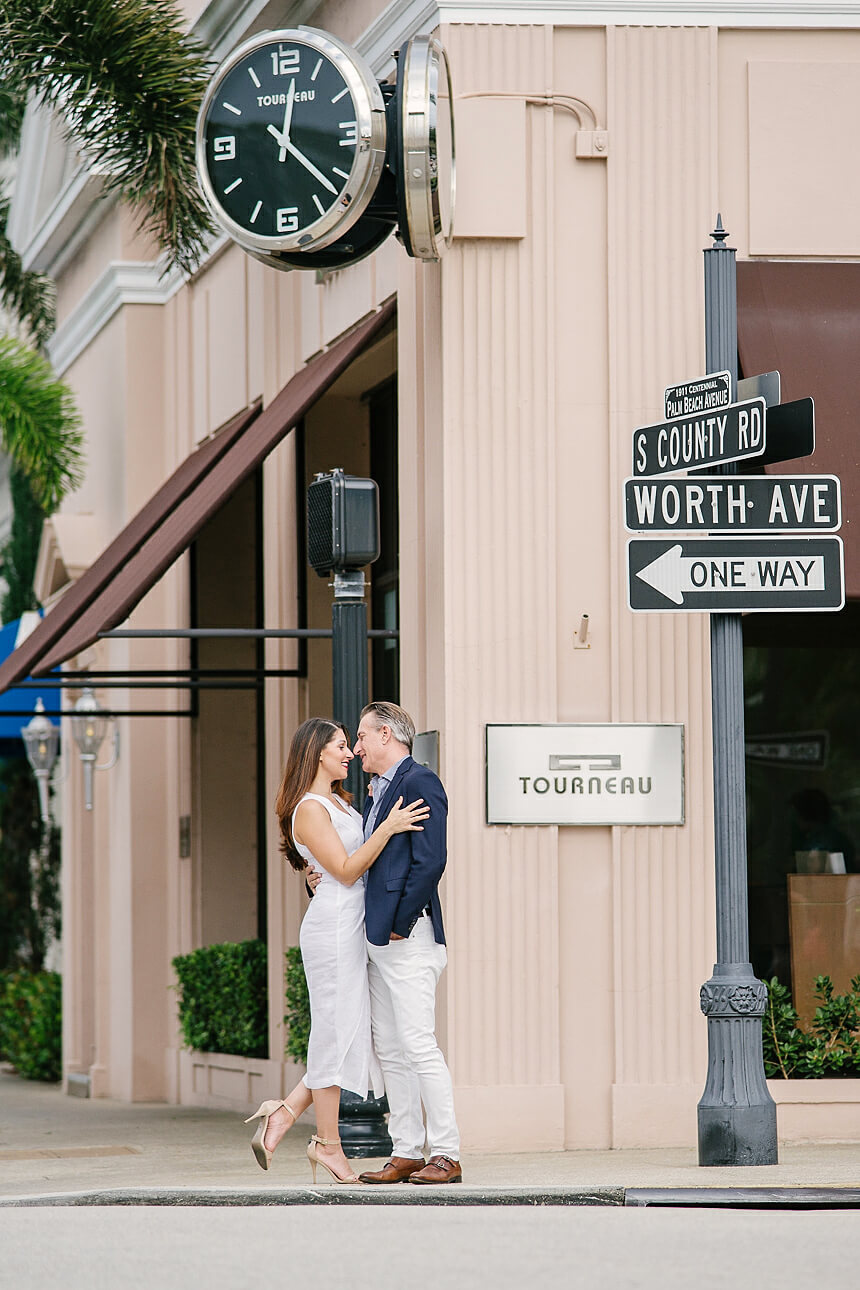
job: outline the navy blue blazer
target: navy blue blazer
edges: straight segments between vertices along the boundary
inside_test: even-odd
[[[445,940],[438,887],[447,860],[447,798],[440,780],[434,773],[407,756],[401,763],[381,803],[374,829],[385,819],[399,797],[403,797],[403,807],[422,797],[430,809],[430,817],[423,822],[423,831],[403,832],[391,838],[376,861],[367,872],[365,916],[366,936],[373,945],[388,944],[392,932],[405,938],[410,934],[425,907],[429,904],[436,942],[445,944]],[[372,805],[372,799],[367,797],[362,818],[366,821]]]

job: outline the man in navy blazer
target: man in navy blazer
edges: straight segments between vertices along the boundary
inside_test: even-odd
[[[448,961],[438,887],[447,859],[447,798],[439,777],[410,757],[415,728],[410,716],[396,704],[381,701],[369,704],[361,713],[355,749],[365,771],[373,776],[363,815],[366,839],[400,797],[407,804],[423,798],[431,810],[422,830],[394,835],[366,876],[365,914],[373,1039],[384,1074],[390,1112],[389,1129],[393,1142],[393,1156],[382,1170],[363,1173],[360,1178],[367,1183],[411,1182],[416,1184],[460,1182],[459,1143],[450,1074],[435,1037],[435,998],[437,982]],[[423,1159],[425,1137],[431,1150],[428,1162]]]

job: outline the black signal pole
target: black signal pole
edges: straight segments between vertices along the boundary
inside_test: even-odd
[[[771,1165],[778,1161],[776,1109],[766,1084],[762,1054],[762,1018],[766,1005],[766,986],[754,976],[749,957],[747,874],[742,631],[740,614],[711,614],[711,656],[716,888],[717,958],[712,978],[701,987],[700,1002],[708,1023],[708,1068],[705,1088],[698,1106],[698,1164],[705,1166]],[[704,251],[706,372],[731,371],[733,395],[737,392],[737,351],[736,251],[726,245],[727,235],[718,214],[713,246]],[[737,473],[734,464],[716,468],[717,473]]]
[[[367,654],[368,644],[364,573],[359,570],[334,573],[334,598],[332,606],[332,650],[333,716],[346,725],[351,741],[355,741],[360,712],[368,701],[368,675]],[[358,758],[354,758],[350,765],[346,785],[360,810],[363,799],[364,778]]]

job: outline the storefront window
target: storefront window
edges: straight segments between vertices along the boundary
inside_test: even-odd
[[[368,394],[370,426],[370,473],[379,486],[380,504],[380,558],[370,567],[371,589],[371,624],[376,629],[397,629],[399,625],[399,521],[398,486],[397,389],[396,380],[392,378]],[[396,638],[374,640],[372,647],[371,685],[373,698],[398,702],[400,697],[399,644]]]
[[[805,975],[835,967],[834,976],[840,976],[839,948],[822,921],[819,941],[808,951],[798,943],[798,884],[791,885],[791,875],[857,873],[860,865],[860,605],[851,603],[839,614],[745,616],[744,621],[744,654],[750,949],[754,970],[762,978],[778,977],[784,984],[792,984],[792,950]],[[794,912],[794,945],[792,941],[792,900]]]

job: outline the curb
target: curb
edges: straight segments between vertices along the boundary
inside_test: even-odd
[[[347,1205],[544,1206],[620,1206],[624,1204],[625,1189],[612,1187],[574,1189],[562,1187],[544,1188],[501,1188],[492,1190],[457,1186],[421,1187],[383,1187],[341,1188],[331,1185],[324,1188],[288,1188],[281,1191],[263,1190],[156,1188],[131,1189],[126,1188],[0,1198],[0,1207],[91,1206],[224,1206]]]
[[[819,1187],[747,1188],[642,1188],[602,1187],[577,1189],[568,1187],[488,1189],[444,1186],[415,1189],[407,1187],[342,1189],[330,1185],[323,1188],[287,1188],[281,1191],[257,1190],[170,1188],[128,1188],[5,1197],[0,1197],[0,1208],[99,1206],[186,1207],[258,1207],[328,1205],[547,1206],[649,1207],[818,1210],[825,1209],[860,1209],[860,1188]]]
[[[799,1210],[822,1209],[860,1209],[860,1188],[818,1187],[778,1187],[724,1188],[642,1188],[626,1189],[624,1205],[628,1207],[687,1207],[766,1209],[778,1208]]]

